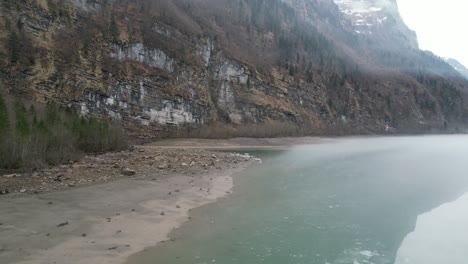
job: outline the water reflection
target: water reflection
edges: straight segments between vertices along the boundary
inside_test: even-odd
[[[468,264],[468,194],[466,194],[454,202],[443,205],[429,212],[419,216],[416,225],[416,229],[405,238],[397,253],[395,264],[439,264],[443,263],[458,264]]]
[[[461,217],[463,205],[468,205],[467,198],[450,213],[441,213],[450,219],[436,218],[425,225],[425,215],[417,217],[449,201],[454,201],[468,190],[467,164],[468,148],[468,136],[440,136],[434,137],[360,138],[340,139],[330,143],[299,147],[279,152],[249,152],[264,159],[263,164],[251,168],[236,176],[234,193],[216,203],[192,211],[191,221],[171,234],[173,241],[134,255],[127,263],[150,264],[159,263],[182,264],[199,264],[206,263],[237,264],[241,263],[258,264],[264,263],[273,264],[393,264],[398,251],[397,264],[458,264],[456,258],[463,259],[459,248],[468,248],[467,243],[463,244],[459,234],[466,234],[467,216]],[[439,251],[444,260],[436,259]],[[435,243],[437,250],[432,248],[431,243]],[[413,230],[417,231],[405,239]],[[429,260],[421,259],[426,255]],[[448,228],[457,227],[457,231]]]

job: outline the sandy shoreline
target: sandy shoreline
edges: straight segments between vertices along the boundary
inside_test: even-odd
[[[0,196],[0,262],[29,264],[48,263],[124,263],[129,256],[168,239],[169,232],[188,220],[188,210],[213,202],[230,193],[233,186],[232,175],[244,169],[256,161],[252,158],[226,153],[213,153],[202,150],[192,151],[188,150],[181,152],[180,156],[191,156],[199,157],[199,166],[182,163],[180,169],[175,165],[169,166],[170,170],[158,169],[156,165],[133,164],[137,174],[133,177],[119,177],[107,182],[62,190],[35,194],[17,193],[12,195]],[[145,156],[150,156],[152,147],[143,147]],[[80,172],[95,173],[91,167]],[[209,160],[213,158],[212,165],[200,164]],[[168,151],[157,148],[160,154]],[[176,162],[182,162],[182,159],[176,158]],[[143,155],[141,151],[134,155]]]

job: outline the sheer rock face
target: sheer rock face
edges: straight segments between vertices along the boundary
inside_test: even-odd
[[[326,134],[367,133],[384,133],[397,127],[398,131],[417,130],[443,126],[446,120],[462,124],[468,117],[464,101],[466,83],[458,81],[456,72],[435,57],[418,51],[415,34],[408,29],[399,16],[396,2],[383,0],[274,0],[270,2],[255,0],[148,1],[144,0],[126,1],[71,0],[55,6],[23,3],[19,10],[2,5],[0,23],[0,89],[27,95],[40,102],[59,101],[74,107],[83,115],[98,115],[121,120],[133,134],[147,136],[167,136],[177,129],[210,126],[216,123],[230,124],[234,126],[270,124],[276,122],[303,129],[308,133]],[[22,43],[18,62],[11,63],[12,31]],[[446,76],[432,69],[442,70]]]
[[[343,14],[345,19],[349,20],[352,24],[355,32],[358,34],[373,35],[374,38],[379,37],[384,41],[391,41],[390,45],[405,46],[415,49],[418,49],[418,44],[415,32],[409,29],[403,21],[399,13],[396,0],[334,0]]]
[[[130,60],[142,63],[147,65],[153,67],[166,70],[170,72],[174,70],[173,68],[174,60],[168,57],[162,50],[156,49],[151,49],[147,48],[141,43],[135,43],[130,45],[127,47],[123,47],[115,45],[113,46],[114,52],[111,53],[111,57],[115,58],[121,61]]]
[[[396,0],[281,0],[298,11],[298,14],[315,25],[319,25],[324,29],[325,34],[338,29],[336,24],[329,25],[329,20],[339,19],[342,27],[347,31],[352,34],[362,35],[376,40],[381,44],[386,43],[390,48],[396,45],[399,47],[408,47],[412,49],[418,49],[418,43],[416,33],[408,28],[400,16]],[[322,17],[318,21],[317,17]]]

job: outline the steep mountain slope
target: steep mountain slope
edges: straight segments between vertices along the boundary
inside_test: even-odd
[[[468,79],[468,69],[462,64],[458,61],[454,59],[450,58],[445,59],[445,61],[457,71],[463,76],[467,79]]]
[[[415,35],[400,20],[394,0],[383,1],[305,0],[135,0],[95,1],[85,0],[4,0],[1,5],[0,30],[0,81],[3,90],[28,97],[41,102],[58,101],[74,106],[86,115],[94,114],[121,119],[131,133],[141,136],[154,137],[173,135],[174,131],[189,131],[196,128],[229,124],[240,135],[270,135],[288,133],[331,134],[354,133],[384,133],[396,129],[401,132],[424,131],[464,125],[467,121],[466,91],[468,84],[453,68],[431,54],[418,50]]]

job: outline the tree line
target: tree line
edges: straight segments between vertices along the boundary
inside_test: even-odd
[[[121,126],[116,123],[91,117],[82,117],[73,109],[52,103],[45,106],[38,106],[34,104],[28,104],[18,99],[5,98],[0,94],[0,169],[32,169],[74,161],[87,153],[98,153],[125,149],[127,145],[126,136]]]

